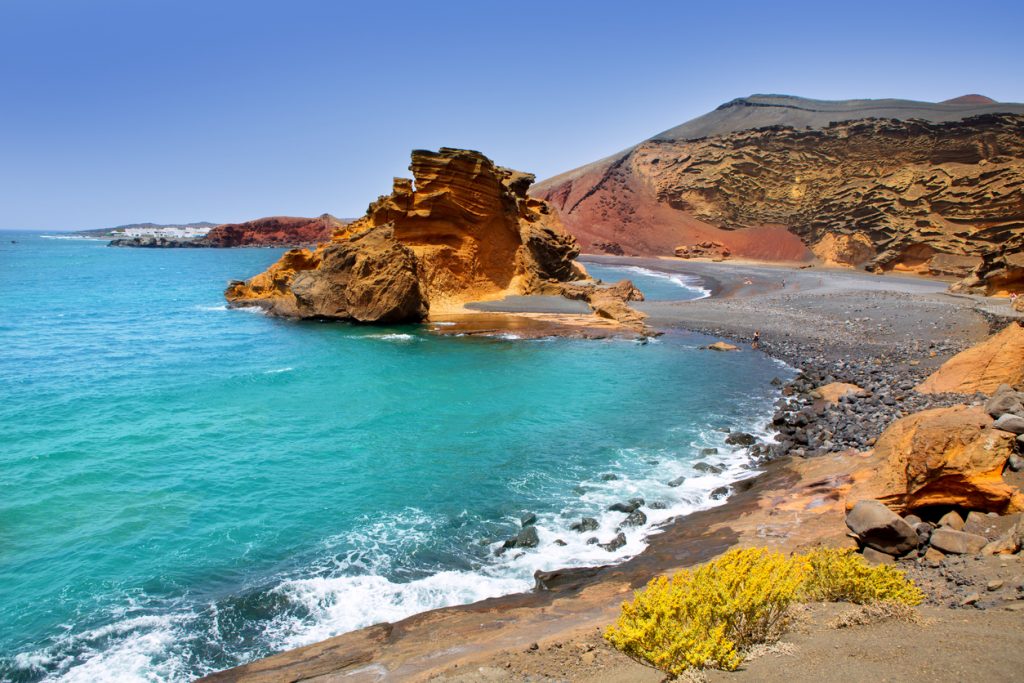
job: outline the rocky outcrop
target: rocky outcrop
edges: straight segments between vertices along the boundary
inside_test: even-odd
[[[1010,323],[1002,330],[984,341],[953,356],[915,389],[922,393],[953,393],[972,394],[976,392],[991,394],[1004,384],[1018,388],[1024,388],[1024,327],[1017,323]]]
[[[329,214],[324,214],[317,218],[285,217],[281,216],[262,218],[242,223],[216,225],[205,236],[197,238],[171,238],[159,236],[125,237],[112,240],[108,246],[151,248],[205,248],[314,246],[321,242],[330,240],[334,232],[344,227],[345,223]]]
[[[281,216],[262,218],[242,223],[230,224],[222,224],[212,228],[206,236],[197,240],[205,246],[218,247],[260,246],[275,247],[313,245],[330,240],[335,231],[344,227],[344,222],[327,213],[315,218],[285,217]]]
[[[343,319],[364,322],[422,321],[430,312],[457,310],[463,303],[501,298],[508,295],[537,293],[554,283],[579,279],[585,274],[572,260],[579,254],[576,241],[564,231],[557,216],[545,202],[525,195],[534,176],[495,165],[480,152],[443,148],[438,152],[416,151],[411,155],[413,179],[395,178],[392,193],[372,203],[364,217],[334,230],[330,241],[311,252],[290,252],[264,273],[244,282],[233,282],[225,294],[231,305],[261,305],[273,314],[290,317]]]
[[[732,101],[712,113],[658,135],[622,153],[540,183],[532,192],[552,202],[586,250],[599,243],[617,242],[628,255],[670,255],[677,246],[718,241],[735,256],[774,260],[822,259],[823,263],[963,278],[975,271],[980,288],[1024,290],[1023,275],[1001,261],[1024,251],[1024,105],[988,103],[976,99],[939,104],[891,100],[828,102],[762,95]]]
[[[895,421],[879,437],[874,450],[879,463],[877,473],[852,495],[852,500],[876,499],[900,513],[932,508],[954,508],[1002,513],[1024,510],[1024,497],[1019,489],[1004,482],[1002,473],[1014,449],[1014,434],[993,428],[993,419],[979,407],[956,406],[926,410]]]

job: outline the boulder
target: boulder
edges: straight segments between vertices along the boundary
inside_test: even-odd
[[[956,530],[963,530],[965,523],[964,519],[955,511],[950,511],[941,517],[938,522],[938,527],[950,528]]]
[[[982,342],[965,350],[947,361],[915,389],[921,393],[951,393],[972,394],[978,392],[991,395],[1003,384],[1019,388],[1024,382],[1024,335],[1024,327],[1014,322]]]
[[[1002,554],[1012,554],[1020,552],[1024,545],[1024,520],[1018,519],[1016,523],[997,538],[986,545],[982,550],[983,554],[989,555]]]
[[[985,537],[988,541],[993,541],[1005,535],[1018,524],[1022,518],[1021,514],[1003,515],[984,514],[977,512],[970,512],[962,529],[963,531]]]
[[[933,530],[930,541],[931,546],[946,554],[979,554],[988,543],[985,537],[943,527]]]
[[[846,524],[851,531],[856,534],[863,544],[878,551],[896,556],[904,554],[918,547],[919,541],[916,531],[905,521],[882,503],[876,500],[863,500],[856,503],[846,517]]]
[[[1024,393],[1016,392],[1008,384],[1001,384],[985,404],[985,409],[991,417],[998,418],[1007,413],[1020,415],[1024,415]]]
[[[879,460],[878,472],[857,491],[859,498],[876,498],[901,514],[930,507],[942,507],[1005,513],[1024,510],[1024,494],[1002,480],[1002,472],[1013,450],[1014,435],[992,428],[992,419],[980,407],[954,406],[922,411],[892,422],[875,443],[875,453]]]
[[[596,530],[599,528],[599,523],[594,517],[583,517],[580,521],[570,525],[570,529],[579,533],[583,533]]]
[[[613,552],[626,545],[626,538],[623,532],[619,532],[612,540],[606,543],[598,543],[597,545],[609,552]]]
[[[644,525],[647,521],[647,517],[641,510],[637,509],[630,513],[622,523],[621,526],[626,527],[635,527]]]
[[[609,506],[607,510],[628,513],[632,513],[644,504],[644,500],[641,498],[634,498],[624,503],[615,503]]]
[[[732,445],[747,446],[752,446],[756,441],[756,437],[750,434],[742,432],[731,432],[725,439],[725,443]]]
[[[1009,432],[1015,435],[1019,435],[1024,434],[1024,418],[1018,415],[1006,413],[1002,415],[994,421],[993,428]]]
[[[706,347],[708,350],[719,351],[738,351],[739,349],[737,346],[721,341],[710,344]]]
[[[520,531],[515,540],[515,547],[520,548],[535,548],[539,543],[539,539],[536,527],[532,526],[528,526]]]
[[[842,397],[856,395],[864,390],[855,384],[840,382],[834,382],[821,386],[817,390],[822,400],[829,404],[837,404]]]
[[[694,464],[693,466],[694,470],[700,472],[716,474],[720,473],[724,470],[722,467],[714,465],[701,461]]]
[[[729,486],[720,486],[712,490],[709,497],[713,500],[721,500],[727,498],[729,494]]]
[[[537,521],[537,516],[533,513],[525,513],[520,519],[521,526],[525,528],[525,527],[534,525]]]
[[[867,562],[874,565],[877,564],[895,564],[895,558],[891,555],[876,550],[870,547],[865,547],[862,552],[862,555]]]
[[[680,476],[666,483],[669,487],[677,487],[683,484],[686,480],[686,476]]]

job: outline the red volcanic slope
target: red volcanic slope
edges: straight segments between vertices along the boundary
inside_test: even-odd
[[[330,239],[334,230],[343,225],[342,221],[328,214],[315,218],[275,216],[257,219],[243,223],[219,225],[212,229],[202,241],[217,247],[259,246],[284,246],[313,245]]]
[[[804,243],[785,226],[770,222],[737,224],[728,220],[707,221],[697,217],[714,213],[698,203],[701,198],[690,197],[688,206],[660,194],[652,176],[656,167],[660,174],[702,163],[714,165],[714,160],[686,157],[687,144],[713,140],[744,131],[763,130],[767,139],[776,128],[825,133],[838,122],[875,119],[906,121],[919,120],[936,123],[959,121],[967,117],[1004,112],[1024,114],[1024,105],[998,103],[979,95],[966,95],[943,104],[894,99],[827,101],[780,95],[757,95],[733,100],[702,116],[665,131],[627,150],[537,183],[529,193],[556,206],[567,230],[578,239],[585,253],[623,253],[627,255],[672,255],[676,247],[710,241],[722,243],[736,257],[778,261],[810,260],[813,256]],[[648,167],[637,166],[637,150],[651,150],[663,145],[665,154],[653,154]],[[780,169],[749,166],[741,171],[751,176],[778,174]],[[712,194],[704,198],[708,205],[714,205],[720,198]],[[764,201],[765,197],[751,197],[751,201]],[[685,157],[673,157],[673,149]]]
[[[998,102],[986,96],[978,94],[969,94],[943,101],[942,104],[995,104]]]

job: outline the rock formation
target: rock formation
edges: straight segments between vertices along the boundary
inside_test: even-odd
[[[345,223],[329,214],[324,214],[317,218],[285,217],[281,216],[261,218],[242,223],[217,225],[201,238],[171,238],[160,236],[125,237],[112,240],[108,246],[152,248],[204,248],[312,246],[330,239],[335,231],[344,227]]]
[[[1024,327],[1017,323],[1010,323],[1002,330],[984,341],[961,352],[948,360],[915,389],[922,393],[953,393],[972,394],[976,392],[991,394],[1003,384],[1018,388],[1024,388]]]
[[[936,408],[913,414],[892,423],[878,439],[875,450],[879,465],[877,473],[851,496],[851,500],[877,499],[900,513],[930,508],[955,508],[1003,513],[1024,511],[1024,497],[1018,488],[1003,482],[1002,473],[1014,449],[1014,434],[993,428],[993,420],[981,407],[955,406],[950,408]]]
[[[1024,248],[1024,105],[1000,104],[975,97],[938,104],[892,100],[831,102],[759,95],[732,101],[711,113],[663,133],[621,153],[539,183],[531,192],[555,204],[568,228],[589,251],[611,244],[633,255],[671,255],[678,246],[717,242],[735,256],[772,260],[806,260],[816,256],[830,265],[865,265],[877,271],[897,270],[962,278],[974,272],[973,288],[984,290],[1024,291],[1024,262],[1016,262]]]
[[[217,225],[200,241],[211,247],[265,246],[287,246],[314,245],[330,239],[334,231],[343,227],[344,222],[326,213],[316,218],[285,217],[281,216],[262,218],[242,223]]]
[[[546,202],[525,195],[535,177],[495,165],[479,152],[442,148],[439,152],[413,151],[411,169],[415,180],[395,178],[392,193],[372,203],[364,217],[334,231],[331,240],[314,251],[292,250],[265,272],[245,282],[232,282],[225,295],[233,305],[260,305],[274,314],[291,317],[341,319],[365,322],[422,321],[429,313],[457,309],[466,302],[495,299],[512,294],[534,294],[552,283],[580,279],[585,273],[572,260],[579,254],[576,241],[564,231],[558,218]]]

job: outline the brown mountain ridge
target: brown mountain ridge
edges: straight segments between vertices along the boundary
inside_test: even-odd
[[[728,102],[714,111],[652,137],[620,153],[536,184],[530,193],[550,202],[560,213],[565,227],[578,238],[584,251],[650,255],[736,256],[775,261],[818,261],[832,265],[862,266],[878,271],[898,270],[966,279],[961,287],[993,294],[1024,289],[1024,105],[998,103],[977,94],[937,103],[891,100],[822,101],[777,95],[757,95]]]

